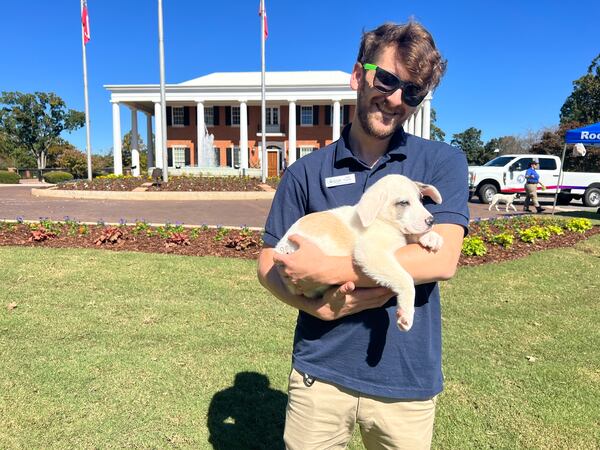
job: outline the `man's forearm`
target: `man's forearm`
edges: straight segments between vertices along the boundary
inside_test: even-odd
[[[412,277],[416,284],[421,284],[449,279],[455,274],[462,245],[463,233],[462,227],[457,225],[439,225],[433,228],[444,237],[444,244],[438,252],[432,252],[417,244],[409,244],[398,249],[395,254],[398,261],[402,266]],[[329,265],[328,276],[331,284],[340,284],[346,281],[351,281],[361,287],[372,287],[378,285],[360,270],[351,257],[332,257]]]

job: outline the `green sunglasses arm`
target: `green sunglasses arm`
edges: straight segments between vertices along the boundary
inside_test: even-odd
[[[376,65],[368,63],[364,63],[363,66],[364,69],[369,70],[375,70],[379,67]]]

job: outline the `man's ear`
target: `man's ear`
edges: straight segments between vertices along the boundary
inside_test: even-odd
[[[360,87],[362,78],[364,75],[364,71],[361,64],[358,62],[356,62],[353,68],[350,81],[350,86],[353,90],[358,91]]]

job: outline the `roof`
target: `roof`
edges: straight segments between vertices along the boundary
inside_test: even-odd
[[[341,71],[284,71],[280,72],[265,72],[265,84],[270,87],[279,86],[283,87],[287,86],[291,87],[300,85],[323,86],[340,85],[349,86],[350,78],[351,74]],[[178,86],[202,87],[245,86],[261,86],[261,72],[216,72],[207,75],[183,82],[178,84]]]

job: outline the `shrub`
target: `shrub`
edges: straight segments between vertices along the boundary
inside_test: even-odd
[[[505,232],[498,234],[491,237],[490,241],[495,244],[507,248],[512,246],[514,241],[514,237],[511,233]]]
[[[588,230],[592,228],[591,220],[584,218],[578,218],[576,219],[572,219],[567,222],[565,226],[566,229],[573,232],[583,233]]]
[[[0,171],[0,184],[18,184],[20,179],[20,177],[16,172]]]
[[[45,174],[44,175],[44,180],[48,183],[56,184],[62,182],[70,181],[74,179],[73,175],[67,172],[57,171],[52,171],[54,172],[49,172]]]
[[[463,242],[462,249],[462,253],[466,256],[482,256],[487,253],[487,249],[483,241],[480,237],[475,236],[473,237],[466,237]]]

